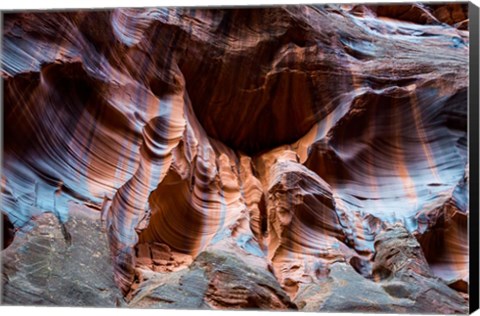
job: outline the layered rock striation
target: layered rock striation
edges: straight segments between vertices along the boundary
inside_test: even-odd
[[[82,11],[6,13],[3,20],[2,73],[4,84],[4,158],[2,180],[2,210],[20,235],[13,243],[32,243],[24,234],[34,234],[31,218],[68,237],[78,259],[104,245],[90,240],[108,239],[108,251],[102,251],[101,265],[112,269],[111,276],[126,302],[118,303],[118,296],[105,279],[99,287],[110,287],[103,298],[121,306],[180,308],[241,308],[364,311],[465,313],[468,306],[468,162],[467,158],[468,12],[464,4],[406,5],[318,5],[259,8],[149,8]],[[15,253],[18,245],[1,252],[7,263],[8,289],[3,299],[9,303],[29,303],[28,295],[16,295],[22,287],[39,286],[24,279],[31,274],[29,260]],[[95,210],[97,227],[72,226],[78,206]],[[104,300],[44,300],[53,304],[106,305]],[[44,222],[44,212],[52,213],[58,222]],[[68,264],[58,281],[63,282],[72,269]],[[86,234],[72,239],[81,227]],[[33,252],[44,242],[33,241]],[[42,304],[37,296],[32,302]]]

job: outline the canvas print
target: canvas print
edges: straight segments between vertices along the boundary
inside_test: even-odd
[[[470,33],[469,3],[441,3],[284,5],[245,7],[172,7],[7,11],[2,14],[3,145],[2,152],[1,205],[3,234],[1,300],[2,305],[20,305],[189,309],[216,309],[291,310],[307,312],[356,312],[466,314],[472,299],[469,294],[470,280],[468,226],[471,212],[479,212],[469,207],[468,110]]]

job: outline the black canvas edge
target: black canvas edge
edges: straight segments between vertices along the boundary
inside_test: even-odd
[[[0,128],[0,174],[3,175],[3,151],[4,147],[3,136],[4,126],[3,113],[4,109],[3,90],[3,85],[4,81],[2,76],[0,76]],[[3,13],[0,9],[0,71],[2,67],[2,60],[3,56],[2,56],[1,52],[3,52]],[[0,213],[0,252],[2,249],[4,244],[3,237],[3,217]],[[3,281],[1,281],[0,286],[0,307],[3,303]],[[3,280],[3,271],[2,256],[0,256],[0,272],[2,275],[0,276]],[[2,202],[2,198],[0,198],[0,208],[2,208],[1,204]]]
[[[469,32],[470,40],[469,45],[470,49],[469,64],[469,174],[469,248],[469,312],[472,313],[479,308],[479,231],[480,227],[479,222],[479,45],[479,8],[474,3],[470,2],[468,11],[469,19]]]

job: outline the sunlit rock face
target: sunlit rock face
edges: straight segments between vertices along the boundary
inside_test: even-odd
[[[8,13],[3,16],[2,73],[4,84],[4,135],[2,189],[2,210],[14,226],[7,232],[12,239],[14,230],[33,235],[32,222],[45,228],[41,213],[53,212],[59,223],[49,222],[52,230],[70,236],[73,209],[80,207],[95,211],[103,229],[92,227],[88,235],[72,233],[71,247],[81,247],[100,234],[108,239],[109,257],[113,279],[129,306],[173,308],[240,308],[365,311],[465,313],[468,306],[468,212],[467,110],[469,37],[467,8],[464,4],[404,5],[321,5],[226,9],[158,8],[92,11]],[[7,271],[6,280],[14,290],[29,276],[27,264]],[[7,248],[1,256],[13,256],[17,251]],[[33,254],[42,245],[33,241]],[[107,304],[88,300],[84,304]]]

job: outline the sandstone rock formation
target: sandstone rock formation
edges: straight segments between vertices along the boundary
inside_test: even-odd
[[[4,15],[2,65],[4,88],[4,161],[2,179],[2,209],[17,230],[13,244],[1,253],[5,270],[3,300],[7,304],[89,305],[177,308],[238,308],[445,313],[465,313],[468,308],[468,213],[467,109],[469,33],[467,8],[462,4],[408,5],[318,5],[259,8],[157,8],[84,11],[8,13]],[[65,297],[55,297],[54,292],[67,289]],[[48,282],[51,291],[41,292]]]
[[[95,306],[114,307],[120,305],[123,300],[121,293],[113,282],[113,271],[109,255],[106,236],[101,231],[101,226],[95,213],[90,210],[71,209],[69,220],[65,228],[69,233],[65,235],[61,225],[53,214],[44,214],[32,221],[30,229],[26,233],[20,232],[11,246],[2,252],[2,270],[4,278],[2,282],[2,303],[10,305],[82,306]]]

